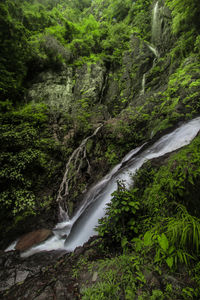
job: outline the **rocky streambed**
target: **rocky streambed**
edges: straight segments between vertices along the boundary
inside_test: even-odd
[[[94,248],[92,249],[90,245],[90,241],[82,247],[76,249],[75,253],[66,253],[66,251],[54,251],[38,253],[28,258],[21,258],[19,251],[0,252],[0,299],[21,300],[30,299],[28,300],[35,299],[39,300],[46,299],[57,299],[61,300],[72,299],[81,299],[80,292],[80,285],[74,274],[74,270],[79,259],[82,255],[90,259],[99,258],[98,250]],[[90,279],[92,283],[92,273]]]

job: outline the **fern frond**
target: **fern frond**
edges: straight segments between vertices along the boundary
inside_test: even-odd
[[[178,210],[178,212],[176,216],[169,218],[168,217],[167,224],[166,233],[171,243],[179,247],[179,246],[183,249],[191,250],[195,252],[194,253],[198,254],[199,253],[200,243],[200,219],[197,218],[189,214],[185,207],[181,205],[179,205]]]

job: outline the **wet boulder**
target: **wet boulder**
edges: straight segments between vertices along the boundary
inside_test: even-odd
[[[52,231],[48,229],[38,229],[40,230],[33,231],[21,237],[18,241],[16,245],[15,249],[21,251],[25,251],[31,247],[36,245],[44,241],[52,235]]]

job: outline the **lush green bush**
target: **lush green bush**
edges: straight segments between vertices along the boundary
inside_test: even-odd
[[[185,30],[186,32],[188,29],[188,24],[190,24],[190,28],[192,27],[198,30],[199,28],[199,22],[200,4],[198,0],[167,0],[166,2],[169,7],[172,11],[173,21],[173,26],[172,26],[174,33],[178,34],[180,32]]]
[[[98,271],[98,281],[96,284],[83,289],[82,288],[83,299],[87,300],[92,299],[123,299],[121,298],[130,299],[135,299],[137,289],[142,287],[146,281],[141,269],[141,263],[138,256],[124,254],[110,259],[100,260],[91,264],[89,262],[85,261],[79,264],[78,273],[76,276],[77,278],[81,273],[83,268],[88,267],[90,274],[96,270]]]
[[[121,244],[128,237],[133,236],[138,233],[138,227],[137,223],[139,214],[138,209],[139,211],[139,202],[134,200],[134,194],[135,190],[129,190],[131,191],[126,190],[122,183],[118,183],[118,190],[112,194],[112,200],[110,204],[108,204],[106,211],[106,216],[98,222],[100,224],[97,229],[99,236],[104,237],[106,243],[115,244],[116,242]]]
[[[1,147],[0,162],[1,165],[0,178],[1,193],[0,191],[1,215],[2,219],[9,216],[11,217],[21,214],[36,214],[37,210],[40,206],[40,200],[42,205],[43,199],[38,199],[38,192],[41,191],[43,183],[48,185],[48,181],[50,182],[55,171],[56,172],[57,166],[55,163],[55,150],[58,150],[55,142],[50,137],[47,126],[48,122],[48,110],[46,106],[42,104],[28,104],[20,109],[8,111],[0,115],[1,126],[0,129],[0,143]]]

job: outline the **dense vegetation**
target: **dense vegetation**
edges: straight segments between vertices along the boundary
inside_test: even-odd
[[[0,227],[3,237],[31,216],[39,216],[55,207],[55,199],[66,161],[83,138],[91,134],[99,123],[104,123],[103,129],[94,141],[88,142],[86,148],[89,161],[94,169],[100,166],[102,170],[93,173],[94,179],[98,178],[119,161],[125,153],[149,138],[155,138],[176,125],[179,121],[191,119],[200,113],[200,62],[200,4],[199,0],[174,0],[158,1],[163,20],[160,16],[160,32],[155,43],[159,53],[156,57],[148,48],[152,43],[151,21],[155,1],[149,0],[122,1],[118,0],[75,0],[71,1],[57,0],[18,0],[14,1],[8,0],[0,4],[0,148],[0,206]],[[84,284],[82,299],[199,299],[200,295],[200,190],[199,186],[200,174],[200,139],[198,135],[191,144],[158,164],[152,162],[146,163],[134,178],[134,187],[127,191],[121,182],[107,210],[106,216],[100,222],[98,230],[101,241],[100,251],[107,258],[96,262],[85,261],[77,266],[76,277],[86,268],[99,271],[99,281],[91,287]],[[30,87],[38,80],[37,76],[48,71],[58,75],[66,69],[72,70],[74,94],[78,94],[69,110],[53,106],[45,98],[40,101],[27,97]],[[90,86],[79,92],[76,84],[77,78],[83,76],[85,68],[90,75],[94,65],[106,70],[101,90],[96,101],[89,93]],[[76,202],[79,194],[93,181],[87,179],[86,168],[83,161],[80,165],[82,174],[70,181],[70,191]],[[161,280],[161,284],[149,283],[147,273],[156,274]],[[146,77],[145,92],[141,92],[141,84],[143,73]],[[70,204],[73,212],[73,200]]]

